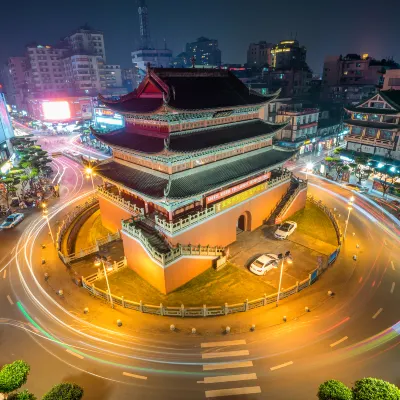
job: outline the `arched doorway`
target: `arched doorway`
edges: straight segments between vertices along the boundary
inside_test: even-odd
[[[245,231],[251,231],[251,216],[250,212],[247,211],[242,214],[239,217],[237,221],[237,225],[236,229],[237,235]]]

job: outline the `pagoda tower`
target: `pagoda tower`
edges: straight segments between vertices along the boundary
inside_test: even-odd
[[[106,106],[124,116],[126,125],[123,129],[103,134],[91,130],[97,138],[112,148],[113,157],[96,165],[95,172],[103,178],[104,185],[98,188],[103,225],[113,231],[120,229],[128,266],[165,294],[170,292],[212,266],[214,260],[224,255],[228,245],[235,242],[238,232],[254,230],[268,220],[273,220],[277,214],[283,219],[305,206],[307,186],[282,167],[297,152],[273,145],[273,138],[286,124],[271,124],[259,118],[259,110],[277,97],[280,92],[270,95],[261,95],[248,88],[228,70],[148,68],[146,77],[135,91],[117,100],[100,99]]]

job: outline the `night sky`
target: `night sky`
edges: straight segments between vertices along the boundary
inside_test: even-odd
[[[316,74],[321,72],[324,56],[329,55],[355,53],[367,53],[376,58],[392,57],[400,63],[400,0],[318,0],[295,0],[147,0],[149,12],[151,38],[155,46],[162,47],[164,37],[175,55],[182,51],[187,41],[193,41],[201,35],[218,39],[223,63],[245,63],[248,44],[262,39],[272,43],[287,39],[296,34],[300,44],[307,46],[307,61]],[[139,27],[136,1],[112,0],[7,0],[2,3],[0,11],[0,63],[4,62],[8,56],[23,54],[25,44],[34,41],[43,44],[51,44],[86,22],[94,28],[104,32],[108,64],[119,64],[126,68],[131,66],[130,52],[138,47],[139,41]]]

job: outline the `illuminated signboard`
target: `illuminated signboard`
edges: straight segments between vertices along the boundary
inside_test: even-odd
[[[101,116],[109,116],[114,117],[115,113],[112,110],[103,108],[95,108],[95,114]]]
[[[45,120],[67,120],[71,118],[71,115],[69,103],[66,101],[51,101],[47,102],[43,102],[42,105],[44,117]]]
[[[207,205],[231,195],[256,184],[266,180],[270,178],[271,174],[271,172],[267,172],[267,173],[253,179],[247,181],[235,186],[219,192],[209,196],[206,199],[206,203]]]
[[[109,124],[110,125],[123,126],[123,122],[122,119],[113,118],[97,117],[96,118],[96,122],[99,123]]]
[[[229,198],[222,201],[216,204],[215,208],[217,213],[234,206],[258,194],[267,189],[268,185],[268,182],[265,182],[261,184],[253,187],[247,190]]]

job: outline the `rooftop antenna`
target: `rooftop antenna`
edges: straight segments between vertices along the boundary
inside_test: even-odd
[[[150,34],[148,16],[148,11],[147,7],[146,2],[145,0],[137,0],[139,18],[140,30],[141,48],[144,49],[148,49],[150,46]]]
[[[167,50],[167,43],[165,37],[164,40],[164,50]]]

